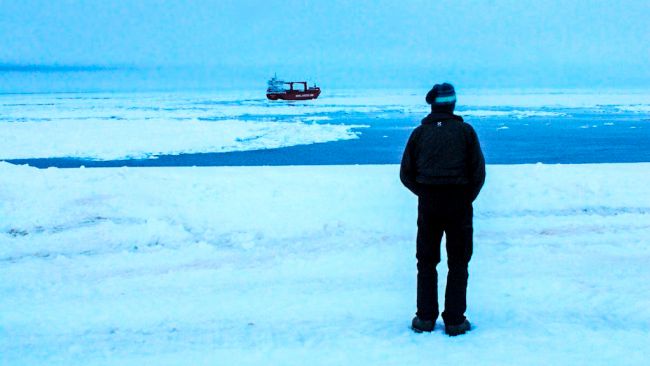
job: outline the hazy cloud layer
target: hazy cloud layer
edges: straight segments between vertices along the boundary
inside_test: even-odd
[[[649,81],[650,33],[646,18],[650,11],[650,2],[644,0],[612,1],[387,1],[367,0],[345,1],[264,1],[260,0],[170,1],[12,1],[0,0],[0,63],[7,65],[116,65],[158,70],[155,74],[177,82],[193,79],[227,85],[251,85],[274,71],[290,77],[310,77],[330,85],[347,86],[358,84],[365,86],[403,85],[421,88],[435,80],[446,79],[473,86],[609,86],[614,85],[645,86]]]

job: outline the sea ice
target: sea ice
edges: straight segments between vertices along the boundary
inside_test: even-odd
[[[486,186],[475,204],[475,248],[470,270],[468,315],[476,328],[463,337],[449,338],[438,329],[432,334],[415,334],[407,328],[415,308],[415,267],[416,199],[398,181],[398,166],[225,167],[193,168],[37,169],[0,163],[0,364],[59,365],[174,365],[334,365],[428,365],[432,363],[487,365],[578,365],[644,364],[650,331],[650,241],[650,186],[644,184],[650,175],[650,164],[544,165],[488,166]],[[444,258],[439,268],[441,280],[446,274]]]

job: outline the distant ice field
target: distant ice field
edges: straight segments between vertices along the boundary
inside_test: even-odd
[[[150,93],[130,93],[24,94],[0,95],[0,159],[39,167],[120,166],[318,165],[323,164],[389,164],[399,162],[403,147],[410,132],[429,111],[423,97],[426,91],[410,90],[388,91],[384,90],[354,91],[338,90],[324,93],[318,100],[300,102],[266,101],[261,91]],[[488,163],[504,164],[521,163],[597,163],[650,161],[650,91],[522,90],[459,90],[457,110],[478,131]]]

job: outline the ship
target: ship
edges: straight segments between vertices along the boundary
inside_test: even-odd
[[[277,78],[275,74],[267,83],[268,86],[266,95],[269,100],[305,100],[316,99],[320,94],[321,90],[318,86],[314,85],[312,87],[308,87],[307,82],[303,81],[293,82],[286,82]],[[299,87],[294,88],[295,84]],[[289,85],[288,89],[284,86]],[[303,85],[300,88],[298,85]]]

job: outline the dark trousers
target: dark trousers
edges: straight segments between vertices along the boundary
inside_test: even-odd
[[[461,323],[465,320],[466,302],[466,294],[468,275],[468,264],[471,258],[473,249],[473,210],[471,200],[465,186],[424,186],[419,193],[418,210],[417,257],[417,314],[420,318],[428,320],[435,320],[438,316],[437,272],[436,267],[440,260],[440,248],[443,231],[446,235],[446,245],[449,270],[447,280],[445,296],[445,307],[442,317],[445,323],[449,325],[456,325]]]

